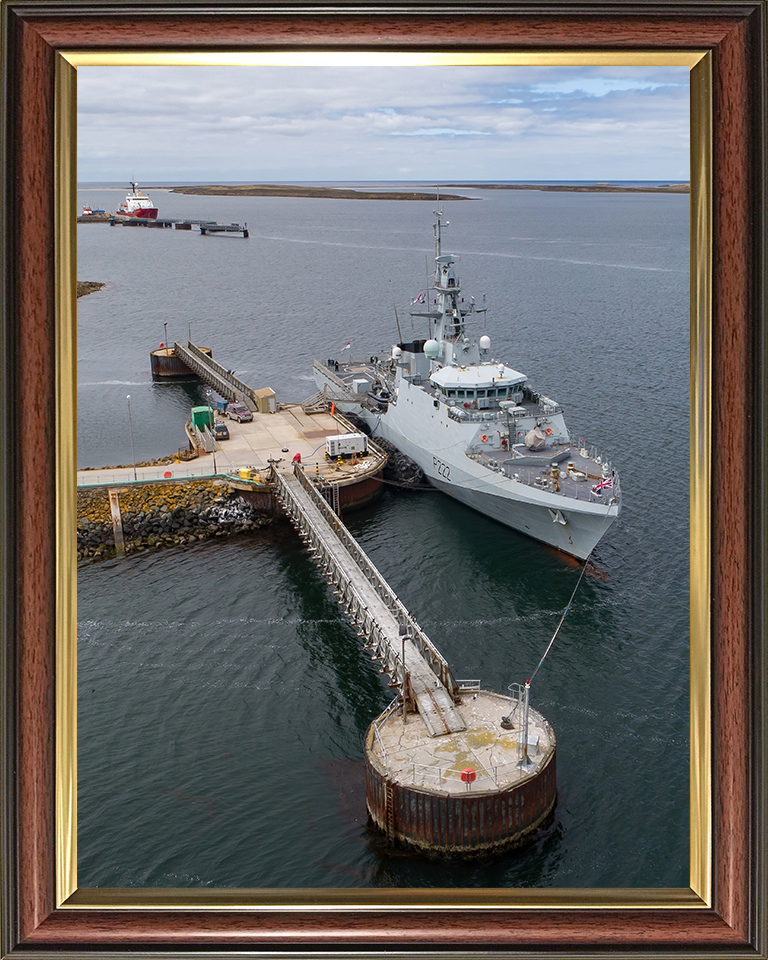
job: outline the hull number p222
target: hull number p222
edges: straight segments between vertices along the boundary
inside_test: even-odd
[[[436,470],[439,477],[441,477],[450,482],[450,466],[433,456],[433,465]]]

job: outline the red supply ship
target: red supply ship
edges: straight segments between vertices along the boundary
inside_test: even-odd
[[[126,197],[125,202],[118,207],[115,217],[121,219],[125,218],[136,219],[134,218],[154,220],[158,217],[158,208],[154,207],[150,199],[139,190],[136,182],[131,181],[131,191]]]

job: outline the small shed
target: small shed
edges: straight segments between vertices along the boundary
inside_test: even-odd
[[[197,427],[201,432],[206,426],[212,429],[214,418],[213,409],[209,406],[199,406],[191,409],[191,418],[193,426]]]
[[[274,389],[267,387],[254,391],[258,410],[260,414],[269,413],[276,413],[276,395]]]

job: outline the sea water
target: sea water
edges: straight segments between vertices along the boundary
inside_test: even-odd
[[[80,566],[78,585],[78,884],[88,886],[387,887],[663,887],[688,885],[689,781],[688,601],[689,259],[688,196],[472,190],[467,201],[445,202],[444,250],[457,254],[463,295],[489,310],[478,331],[490,335],[493,355],[526,374],[537,389],[563,403],[570,432],[609,457],[622,476],[623,511],[600,543],[562,629],[532,688],[532,703],[553,725],[557,739],[558,801],[553,822],[526,848],[464,864],[389,851],[366,819],[362,743],[367,726],[394,695],[346,621],[291,527],[283,521],[257,534]],[[106,282],[105,289],[78,301],[78,466],[131,463],[131,427],[138,461],[186,447],[184,424],[191,406],[207,402],[205,385],[152,383],[148,354],[168,339],[211,346],[217,359],[254,387],[272,386],[280,401],[299,401],[313,393],[312,359],[340,356],[385,356],[398,337],[427,337],[426,321],[409,317],[409,303],[429,285],[434,202],[183,196],[153,189],[160,216],[248,222],[250,237],[90,224],[78,226],[78,279]],[[433,491],[406,493],[389,487],[378,502],[343,519],[455,671],[499,692],[531,675],[550,639],[580,574],[577,563]],[[114,210],[125,191],[83,188],[78,201]]]

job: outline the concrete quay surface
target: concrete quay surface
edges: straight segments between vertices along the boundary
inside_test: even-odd
[[[432,738],[419,714],[409,713],[404,724],[401,709],[394,709],[374,722],[375,732],[370,742],[369,759],[389,780],[407,788],[414,788],[428,793],[457,795],[488,792],[497,793],[536,775],[542,770],[555,745],[554,731],[544,717],[534,709],[529,710],[528,756],[533,765],[527,768],[519,767],[518,736],[522,720],[522,702],[514,715],[514,729],[507,731],[500,726],[500,719],[511,712],[517,701],[493,692],[479,691],[463,695],[458,709],[466,725],[466,730]],[[460,776],[465,769],[472,769],[476,775],[474,782],[464,782]]]
[[[131,465],[109,468],[77,470],[77,486],[93,486],[167,479],[180,479],[219,475],[236,475],[242,468],[254,468],[258,471],[267,471],[269,460],[282,460],[277,469],[291,471],[293,456],[298,453],[308,474],[318,474],[331,484],[361,478],[379,469],[385,458],[372,452],[357,461],[344,460],[340,468],[336,462],[325,460],[325,441],[327,437],[347,433],[347,428],[329,413],[306,414],[300,404],[282,404],[275,414],[255,414],[251,423],[239,423],[233,420],[218,418],[228,426],[230,439],[216,442],[215,452],[190,460],[135,468]]]

